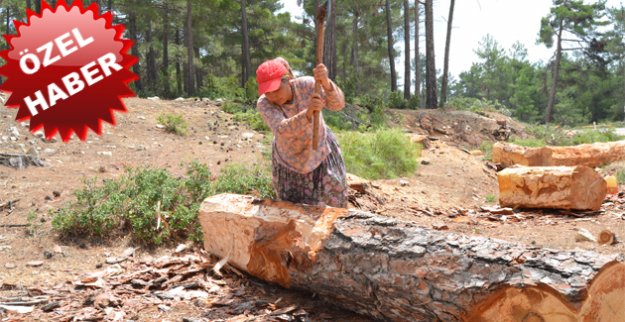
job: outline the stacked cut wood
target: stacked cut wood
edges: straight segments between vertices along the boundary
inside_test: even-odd
[[[492,154],[492,158],[493,162],[502,164],[505,167],[514,165],[535,166],[571,166],[584,165],[590,167],[596,167],[618,161],[625,160],[625,141],[617,141],[615,142],[597,143],[572,146],[524,147],[509,143],[498,142],[493,145]]]
[[[499,202],[501,206],[508,207],[535,208],[552,208],[574,210],[598,210],[606,197],[607,187],[605,180],[594,170],[585,166],[568,167],[564,166],[555,166],[553,167],[516,167],[504,169],[498,173],[499,195]]]
[[[207,198],[201,206],[199,217],[203,229],[205,250],[226,259],[233,265],[262,279],[287,287],[308,290],[348,309],[378,319],[394,321],[497,321],[501,322],[540,321],[617,321],[625,315],[625,258],[621,255],[603,255],[586,251],[561,251],[521,245],[503,241],[420,228],[413,224],[357,210],[311,207],[282,202],[256,200],[248,196],[225,194]]]
[[[591,168],[625,159],[625,140],[616,142],[599,143],[562,147],[542,147],[538,148],[524,147],[506,143],[496,143],[493,147],[492,157],[493,161],[506,167],[520,165],[520,167],[508,168],[498,173],[499,191],[499,201],[502,206],[522,208],[545,208],[579,210],[598,210],[607,193],[606,181],[596,172]]]

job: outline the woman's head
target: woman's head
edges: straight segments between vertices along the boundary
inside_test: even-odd
[[[292,96],[291,89],[289,85],[289,80],[293,77],[288,62],[279,56],[278,58],[266,61],[259,66],[256,72],[258,85],[258,94],[263,95],[273,103],[281,105],[290,100]]]

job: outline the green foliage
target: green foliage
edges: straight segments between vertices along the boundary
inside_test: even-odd
[[[610,128],[598,130],[590,129],[563,129],[563,128],[551,125],[535,125],[526,127],[527,132],[532,135],[535,139],[517,139],[513,140],[513,143],[525,146],[534,147],[539,147],[547,145],[554,146],[566,146],[599,142],[608,142],[621,140],[624,138],[615,134],[613,129]]]
[[[496,196],[493,194],[489,194],[485,196],[485,201],[490,204],[492,204],[496,202]]]
[[[256,131],[265,132],[269,132],[270,129],[263,119],[259,112],[255,109],[251,107],[247,108],[246,105],[238,103],[231,101],[226,101],[222,107],[223,111],[233,115],[233,120],[238,122],[242,122],[248,124],[250,128]]]
[[[625,184],[625,169],[620,169],[622,170],[617,171],[616,177],[619,184]]]
[[[495,142],[483,140],[485,141],[482,141],[479,148],[484,154],[483,160],[492,160],[492,150],[494,143]]]
[[[216,194],[227,192],[242,194],[247,194],[251,193],[256,195],[261,198],[274,198],[275,194],[272,183],[271,174],[269,169],[256,165],[252,166],[239,164],[233,164],[223,168],[215,184],[214,189]]]
[[[99,186],[94,178],[85,181],[85,187],[75,192],[76,202],[58,210],[53,219],[52,225],[63,237],[74,237],[108,239],[129,233],[136,242],[147,245],[159,245],[169,241],[174,241],[187,238],[198,241],[202,236],[197,218],[200,203],[208,196],[217,193],[229,192],[242,194],[255,193],[262,197],[273,197],[271,178],[266,169],[256,166],[251,168],[240,165],[232,165],[225,167],[215,182],[211,185],[211,173],[206,165],[195,162],[188,165],[186,177],[174,177],[164,169],[128,169],[125,174],[116,179],[106,180]]]
[[[160,124],[164,125],[167,132],[176,134],[181,136],[185,136],[187,134],[188,128],[187,124],[183,118],[182,114],[164,113],[158,116],[157,120]]]
[[[370,179],[393,178],[401,176],[413,175],[417,168],[417,159],[420,154],[421,146],[415,144],[401,131],[397,129],[380,129],[370,133],[348,132],[339,133],[339,140],[346,166],[348,172],[353,173],[364,178]]]
[[[492,101],[485,99],[481,98],[476,98],[459,96],[455,96],[448,101],[447,106],[454,109],[462,110],[466,110],[482,115],[486,112],[499,112],[506,115],[510,115],[510,111],[505,108],[500,102],[496,101]]]

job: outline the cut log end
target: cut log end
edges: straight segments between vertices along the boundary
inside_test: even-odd
[[[493,322],[557,321],[568,322],[602,322],[621,321],[625,315],[625,264],[614,262],[604,266],[591,283],[586,295],[586,299],[581,306],[572,305],[556,291],[546,285],[528,286],[524,288],[503,287],[474,307],[465,320],[470,321]]]

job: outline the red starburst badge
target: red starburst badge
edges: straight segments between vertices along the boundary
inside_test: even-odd
[[[84,10],[81,0],[74,1],[71,7],[61,0],[54,10],[43,0],[40,16],[27,9],[27,23],[14,22],[18,35],[3,35],[10,47],[0,53],[6,63],[0,69],[0,74],[6,76],[6,81],[0,86],[0,90],[12,93],[5,106],[18,109],[16,121],[24,121],[30,119],[30,130],[34,132],[43,128],[46,138],[50,139],[58,132],[65,143],[74,132],[82,141],[86,139],[88,127],[100,136],[102,129],[102,120],[115,126],[114,110],[125,112],[127,110],[120,98],[136,96],[127,84],[139,77],[128,69],[137,62],[137,58],[126,53],[133,46],[130,40],[122,39],[123,25],[112,25],[112,16],[110,12],[100,15],[97,4],[93,4]]]

